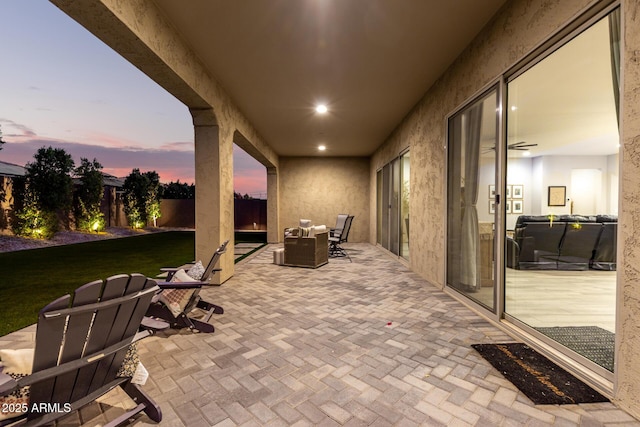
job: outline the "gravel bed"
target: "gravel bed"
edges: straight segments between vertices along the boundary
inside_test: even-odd
[[[52,239],[48,240],[19,237],[5,234],[0,234],[0,253],[22,250],[79,243],[90,241],[118,238],[144,234],[169,231],[174,229],[162,228],[150,228],[135,230],[129,228],[115,227],[109,227],[105,232],[97,233],[90,233],[74,231],[63,231],[56,233]]]

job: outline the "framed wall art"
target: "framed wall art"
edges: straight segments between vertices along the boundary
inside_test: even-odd
[[[511,212],[514,214],[522,214],[523,212],[523,200],[515,199],[511,201]]]
[[[512,190],[511,195],[512,199],[523,199],[523,185],[512,185]]]
[[[548,206],[566,206],[566,186],[548,186]]]

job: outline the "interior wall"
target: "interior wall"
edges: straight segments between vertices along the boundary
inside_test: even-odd
[[[354,216],[348,242],[367,242],[370,228],[369,223],[369,159],[362,157],[343,157],[339,158],[323,157],[281,157],[280,162],[279,184],[280,188],[280,222],[283,227],[297,227],[300,218],[312,219],[313,225],[335,226],[338,213],[347,213]]]
[[[617,206],[612,209],[612,201],[618,202],[617,174],[617,155],[611,156],[543,156],[532,158],[509,159],[508,168],[508,184],[524,184],[524,213],[531,215],[554,215],[571,214],[571,199],[579,199],[584,195],[579,192],[585,192],[588,197],[593,196],[597,202],[597,208],[592,212],[581,211],[579,206],[574,206],[573,213],[584,215],[607,214],[617,214]],[[596,170],[601,172],[601,180],[589,188],[579,189],[572,181],[572,177],[580,170]],[[565,206],[548,206],[548,186],[566,186],[567,202]],[[519,214],[508,214],[507,219],[507,229],[512,230]]]

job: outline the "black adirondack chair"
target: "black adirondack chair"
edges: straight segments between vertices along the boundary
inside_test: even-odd
[[[162,416],[159,406],[137,385],[131,383],[131,378],[117,375],[131,343],[150,334],[146,331],[139,332],[140,323],[154,295],[159,289],[155,282],[139,274],[126,275],[122,274],[89,283],[77,289],[72,299],[70,295],[63,296],[49,304],[40,311],[38,320],[32,374],[16,380],[5,374],[0,374],[0,395],[5,395],[29,385],[29,410],[21,414],[26,420],[25,426],[38,426],[47,424],[91,402],[119,385],[138,405],[107,425],[114,426],[122,424],[138,413],[145,412],[152,421],[159,422]],[[32,403],[36,403],[34,412]]]

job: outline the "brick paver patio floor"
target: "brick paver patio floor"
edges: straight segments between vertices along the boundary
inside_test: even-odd
[[[610,403],[536,406],[469,346],[474,343],[514,341],[508,336],[374,246],[366,244],[348,244],[352,263],[345,259],[331,260],[329,264],[315,270],[272,265],[272,245],[237,266],[235,276],[221,286],[203,291],[204,298],[223,306],[226,312],[211,319],[217,330],[212,334],[196,334],[186,331],[171,331],[147,338],[139,344],[140,356],[151,377],[143,388],[160,404],[164,417],[161,426],[337,426],[416,426],[456,426],[575,425],[598,426],[640,425],[633,418]],[[117,391],[57,424],[67,426],[94,426],[116,417],[124,406],[134,406],[123,393]],[[33,336],[33,328],[0,338],[0,346],[24,347]],[[141,415],[131,424],[137,426],[156,425]]]

